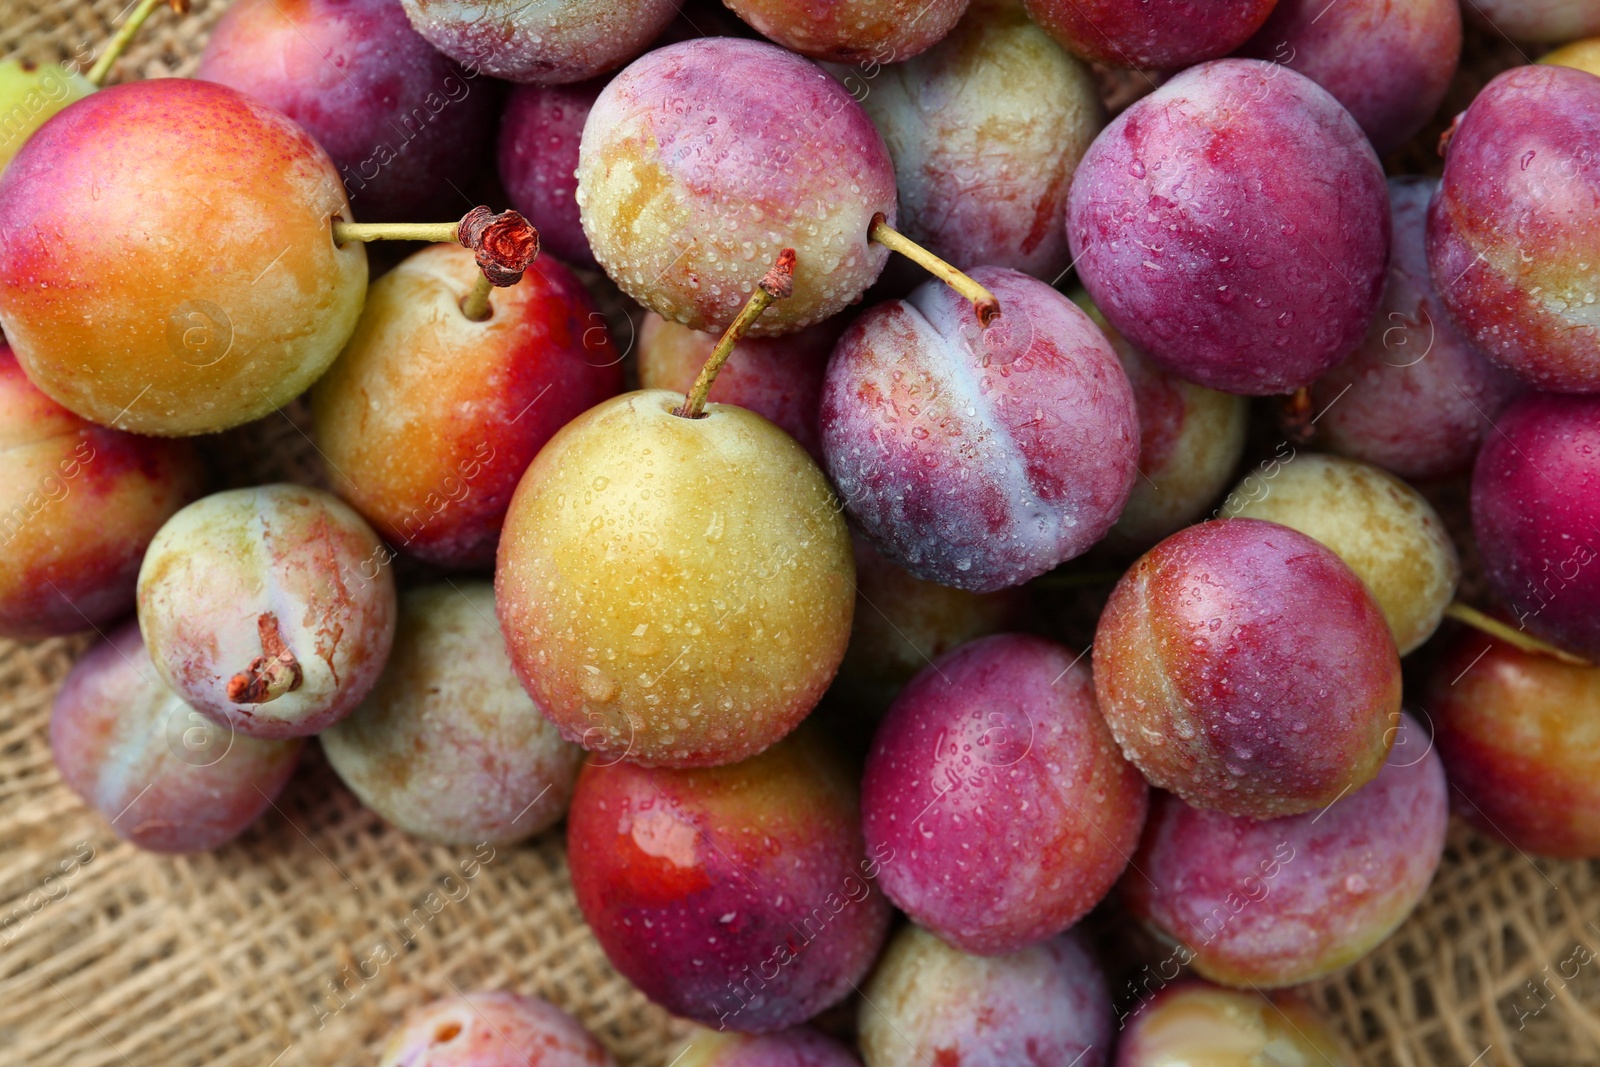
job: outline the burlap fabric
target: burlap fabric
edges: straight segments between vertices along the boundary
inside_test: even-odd
[[[189,858],[160,857],[126,846],[62,784],[52,765],[45,726],[53,693],[88,639],[74,638],[27,646],[0,641],[0,1065],[291,1067],[372,1063],[387,1031],[409,1007],[452,991],[502,986],[541,995],[577,1015],[627,1066],[665,1064],[681,1028],[615,975],[581,919],[569,885],[559,831],[520,847],[481,851],[430,845],[389,828],[341,787],[315,749],[274,810],[233,846]],[[1600,1059],[1600,865],[1530,860],[1457,826],[1439,877],[1418,911],[1389,942],[1347,971],[1306,991],[1337,1019],[1362,1063],[1377,1065],[1591,1065]],[[0,55],[50,60],[90,54],[126,0],[0,0]],[[228,434],[217,449],[219,483],[321,479],[301,408]],[[225,0],[206,0],[184,21],[159,13],[115,73],[116,79],[187,74]],[[1459,110],[1489,76],[1522,58],[1514,46],[1491,35],[1476,35],[1447,111]],[[1392,171],[1434,169],[1439,122],[1389,163]]]

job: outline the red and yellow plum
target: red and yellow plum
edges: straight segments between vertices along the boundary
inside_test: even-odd
[[[268,808],[294,772],[302,740],[263,740],[239,735],[196,712],[162,682],[147,653],[137,625],[130,621],[102,639],[77,662],[56,698],[50,722],[50,741],[56,764],[66,783],[107,819],[117,836],[152,851],[178,853],[215,849],[238,836]]]
[[[1352,351],[1366,331],[1381,297],[1391,226],[1383,174],[1376,155],[1353,119],[1325,89],[1286,67],[1257,60],[1227,59],[1186,70],[1128,108],[1095,140],[1076,171],[1069,200],[1068,231],[1080,278],[1104,316],[1139,349],[1165,368],[1200,385],[1242,395],[1284,394],[1309,384]]]
[[[524,1067],[534,1061],[541,1067],[616,1067],[613,1060],[596,1038],[567,1014],[544,1000],[495,990],[447,997],[412,1010],[384,1046],[378,1067]]]
[[[1041,638],[1006,633],[970,642],[927,667],[901,692],[878,731],[863,783],[863,820],[868,852],[895,855],[879,874],[884,893],[918,924],[964,952],[1001,956],[1042,942],[1077,922],[1110,890],[1136,846],[1146,813],[1148,789],[1138,772],[1126,761],[1096,708],[1091,673],[1066,648]]]
[[[197,455],[188,443],[141,437],[88,423],[50,399],[27,379],[9,348],[0,341],[0,549],[0,637],[29,640],[79,631],[116,621],[132,609],[139,566],[149,542],[170,516],[201,494],[202,478]]]
[[[1442,856],[1450,812],[1445,772],[1421,725],[1404,715],[1398,732],[1406,736],[1374,780],[1340,797],[1323,811],[1261,821],[1193,808],[1172,794],[1156,795],[1143,840],[1129,867],[1141,873],[1124,878],[1121,893],[1131,913],[1179,948],[1180,958],[1207,979],[1242,988],[1276,988],[1320,978],[1362,957],[1389,936],[1422,899]]]
[[[1401,680],[1394,639],[1380,608],[1358,576],[1327,547],[1287,527],[1255,519],[1223,519],[1192,526],[1166,539],[1138,560],[1113,590],[1096,631],[1093,658],[1097,702],[1122,750],[1154,786],[1177,793],[1193,806],[1261,820],[1321,808],[1377,776],[1390,747],[1400,708]]]
[[[1451,783],[1457,812],[1481,831],[1527,853],[1561,858],[1600,858],[1600,668],[1570,665],[1550,656],[1522,651],[1500,640],[1474,632],[1464,632],[1435,666],[1427,691],[1428,707],[1434,722],[1436,742]]]
[[[576,83],[615,69],[641,53],[671,23],[679,8],[679,0],[400,0],[413,27],[438,50],[472,70],[510,81],[548,85]]]
[[[1053,281],[1067,269],[1071,258],[1065,230],[1067,196],[1075,168],[1105,119],[1088,67],[1065,52],[1020,11],[981,0],[970,9],[957,30],[925,55],[872,72],[854,71],[842,75],[882,134],[896,168],[901,231],[963,271],[984,265],[1007,267]]]
[[[989,327],[982,327],[970,303],[940,282],[927,282],[905,299],[880,304],[861,315],[842,336],[829,363],[821,410],[823,447],[829,471],[851,516],[884,555],[919,577],[979,593],[1021,584],[1086,551],[1113,526],[1131,489],[1138,461],[1138,423],[1129,382],[1105,338],[1079,307],[1041,281],[1005,268],[978,268],[972,276],[996,295],[1005,310]]]
[[[1465,335],[1494,361],[1541,390],[1600,393],[1600,235],[1595,205],[1600,196],[1600,105],[1600,77],[1568,67],[1528,65],[1506,71],[1488,84],[1458,121],[1448,145],[1441,186],[1432,201],[1427,228],[1427,259],[1441,299]]]
[[[411,589],[400,598],[397,628],[389,663],[373,690],[355,711],[320,734],[322,747],[335,771],[364,804],[407,832],[444,843],[511,843],[544,831],[561,819],[570,801],[583,750],[563,740],[527,695],[512,670],[495,619],[494,593],[489,583],[452,583]]]
[[[1028,949],[996,958],[966,954],[913,924],[896,934],[865,990],[859,1013],[859,1042],[866,1067],[925,1067],[930,1064],[969,1067],[1030,1067],[1042,1064],[1100,1067],[1107,1062],[1112,1033],[1110,996],[1099,965],[1076,934],[1063,934]]]
[[[485,568],[493,564],[502,523],[520,477],[544,444],[568,421],[621,390],[621,363],[594,299],[568,269],[550,258],[540,258],[516,285],[493,290],[488,320],[470,321],[459,308],[480,273],[472,252],[459,245],[438,244],[419,251],[373,283],[356,330],[342,354],[312,391],[316,436],[333,487],[398,548],[435,566]]]
[[[1325,1067],[1357,1067],[1357,1062],[1330,1023],[1301,997],[1283,994],[1266,995],[1216,987],[1200,981],[1188,981],[1164,989],[1142,1006],[1118,1042],[1116,1067],[1261,1067],[1292,1064]]]
[[[772,1034],[751,1035],[728,1031],[718,1031],[697,1027],[680,1053],[670,1061],[678,1067],[860,1067],[860,1062],[850,1050],[831,1038],[809,1027],[798,1027]]]
[[[801,1023],[849,994],[875,960],[887,930],[890,907],[872,883],[889,854],[869,859],[862,846],[857,791],[841,761],[825,748],[814,732],[802,731],[743,763],[698,770],[650,769],[627,763],[584,765],[568,819],[569,858],[578,905],[613,964],[654,1001],[674,1013],[720,1029],[769,1034]]]
[[[1591,661],[1600,660],[1600,515],[1600,397],[1528,393],[1506,410],[1479,455],[1473,472],[1471,503],[1473,529],[1489,584],[1512,611],[1519,626]]]
[[[316,734],[351,712],[375,685],[388,657],[395,629],[396,599],[388,551],[361,517],[327,492],[293,485],[277,484],[212,494],[179,511],[155,534],[140,569],[137,593],[139,623],[158,673],[187,703],[213,720],[254,738],[280,738]]]
[[[571,86],[520,86],[511,92],[502,115],[497,148],[498,173],[512,205],[538,229],[542,248],[567,263],[590,269],[599,268],[582,227],[576,196],[579,149],[584,123],[605,81],[597,79]]]
[[[793,0],[725,0],[729,8],[763,35],[790,50],[813,59],[850,63],[892,64],[906,61],[930,48],[951,32],[967,7],[967,0],[823,0],[796,4]]]
[[[1393,230],[1389,269],[1383,299],[1367,333],[1354,352],[1311,386],[1318,444],[1334,452],[1371,463],[1409,479],[1442,477],[1466,470],[1502,410],[1525,388],[1519,379],[1485,358],[1455,325],[1434,287],[1428,266],[1425,239],[1428,206],[1440,183],[1434,178],[1404,177],[1388,181]]]
[[[709,37],[657,49],[633,64],[607,84],[591,110],[581,143],[577,195],[583,226],[597,260],[623,291],[663,317],[697,330],[719,331],[731,324],[749,293],[748,277],[757,264],[771,263],[785,247],[796,251],[793,295],[770,308],[752,327],[753,335],[779,335],[822,321],[859,299],[885,266],[887,250],[868,241],[869,226],[879,213],[893,225],[896,210],[895,173],[888,152],[870,118],[842,86],[813,63],[768,43]]]
[[[1245,42],[1269,16],[1277,0],[1025,0],[1028,14],[1067,49],[1085,58],[1111,66],[1173,70],[1226,55]]]

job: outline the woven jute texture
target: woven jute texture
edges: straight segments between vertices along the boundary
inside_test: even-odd
[[[71,638],[27,646],[0,642],[0,1065],[233,1065],[289,1067],[372,1063],[385,1034],[406,1010],[439,995],[497,986],[541,995],[575,1014],[628,1066],[665,1064],[682,1029],[613,972],[574,906],[559,830],[526,845],[488,850],[431,845],[389,828],[345,791],[312,745],[301,770],[272,810],[234,845],[192,857],[158,857],[125,845],[61,783],[50,758],[46,724],[54,691],[89,639]],[[1533,860],[1456,826],[1438,879],[1416,913],[1388,943],[1346,971],[1306,991],[1335,1017],[1364,1065],[1586,1065],[1600,1063],[1600,865]],[[46,61],[90,55],[123,10],[123,0],[0,0],[0,54]],[[302,404],[208,446],[218,486],[273,480],[322,481]],[[114,75],[117,80],[187,74],[226,0],[210,0],[182,20],[158,13]],[[1525,59],[1516,47],[1492,35],[1476,35],[1444,115],[1458,111],[1494,72]],[[1443,118],[1388,163],[1392,172],[1438,169],[1434,152]],[[1133,965],[1119,958],[1115,986]]]

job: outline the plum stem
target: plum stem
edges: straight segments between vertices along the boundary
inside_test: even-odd
[[[268,702],[298,688],[303,683],[303,671],[292,651],[283,640],[275,613],[265,612],[258,616],[258,632],[263,654],[253,659],[246,670],[235,675],[228,681],[226,689],[229,700],[239,704],[259,704]]]
[[[1309,386],[1302,386],[1284,400],[1280,415],[1280,421],[1285,434],[1293,445],[1304,445],[1310,442],[1315,433],[1311,392]]]
[[[459,243],[473,252],[477,263],[490,285],[497,287],[509,287],[517,284],[540,253],[539,232],[523,215],[513,210],[495,214],[487,205],[476,206],[456,223],[360,223],[345,220],[336,216],[332,220],[332,236],[335,244],[341,246],[352,241],[366,243],[383,240]],[[480,317],[469,314],[468,318],[488,318],[486,310]],[[487,293],[482,302],[487,310]]]
[[[869,230],[869,239],[905,256],[921,266],[971,302],[981,326],[986,327],[1002,313],[999,301],[992,293],[966,274],[889,226],[884,213],[876,213],[873,218]]]
[[[174,12],[181,15],[187,13],[189,6],[188,0],[140,0],[139,4],[107,43],[104,51],[98,58],[85,77],[97,87],[103,85],[112,67],[125,52],[140,29],[157,7],[167,2]]]
[[[1505,642],[1525,652],[1547,655],[1573,666],[1592,666],[1588,661],[1498,620],[1459,601],[1449,604],[1443,613],[1449,617]]]
[[[743,336],[770,304],[792,295],[796,254],[794,248],[786,248],[781,251],[774,264],[762,278],[734,321],[729,325],[694,381],[683,403],[672,413],[680,417],[695,419],[702,417],[709,392],[719,372]]]
[[[494,287],[492,282],[486,274],[480,272],[475,279],[473,287],[462,300],[459,305],[464,316],[475,322],[488,321],[492,314],[489,298]]]

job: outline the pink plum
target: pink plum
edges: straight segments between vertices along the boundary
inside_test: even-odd
[[[1472,0],[1463,9],[1476,23],[1516,40],[1543,42],[1564,42],[1600,32],[1600,9],[1590,0]]]
[[[841,338],[829,363],[821,408],[823,451],[848,512],[878,549],[919,577],[980,593],[1020,584],[1089,549],[1116,521],[1136,477],[1138,425],[1129,381],[1104,337],[1076,305],[1038,279],[1002,268],[978,268],[971,275],[994,293],[1005,310],[991,325],[982,328],[970,303],[941,282],[928,282],[906,298],[875,306],[857,319]]]
[[[583,230],[576,198],[579,147],[585,121],[605,81],[597,79],[571,86],[519,86],[509,95],[501,120],[498,138],[498,173],[513,206],[538,228],[542,248],[570,265],[599,269]]]
[[[780,45],[813,59],[852,62],[894,63],[907,60],[927,50],[951,31],[967,8],[967,0],[825,0],[797,3],[792,0],[725,0],[727,6],[762,34]]]
[[[1186,70],[1128,108],[1097,138],[1078,167],[1069,199],[1068,230],[1080,277],[1104,316],[1138,348],[1173,373],[1210,388],[1245,395],[1289,393],[1315,379],[1356,348],[1380,300],[1391,229],[1382,169],[1358,125],[1329,93],[1299,73],[1259,60],[1226,59]]]
[[[1274,7],[1275,0],[1034,0],[1025,0],[1027,13],[1067,49],[1085,58],[1116,67],[1176,69],[1225,55],[1246,41],[1262,24]]]
[[[613,1060],[596,1039],[567,1014],[543,1000],[500,990],[447,997],[412,1010],[384,1046],[378,1067],[525,1067],[536,1062],[539,1067],[615,1067]]]

